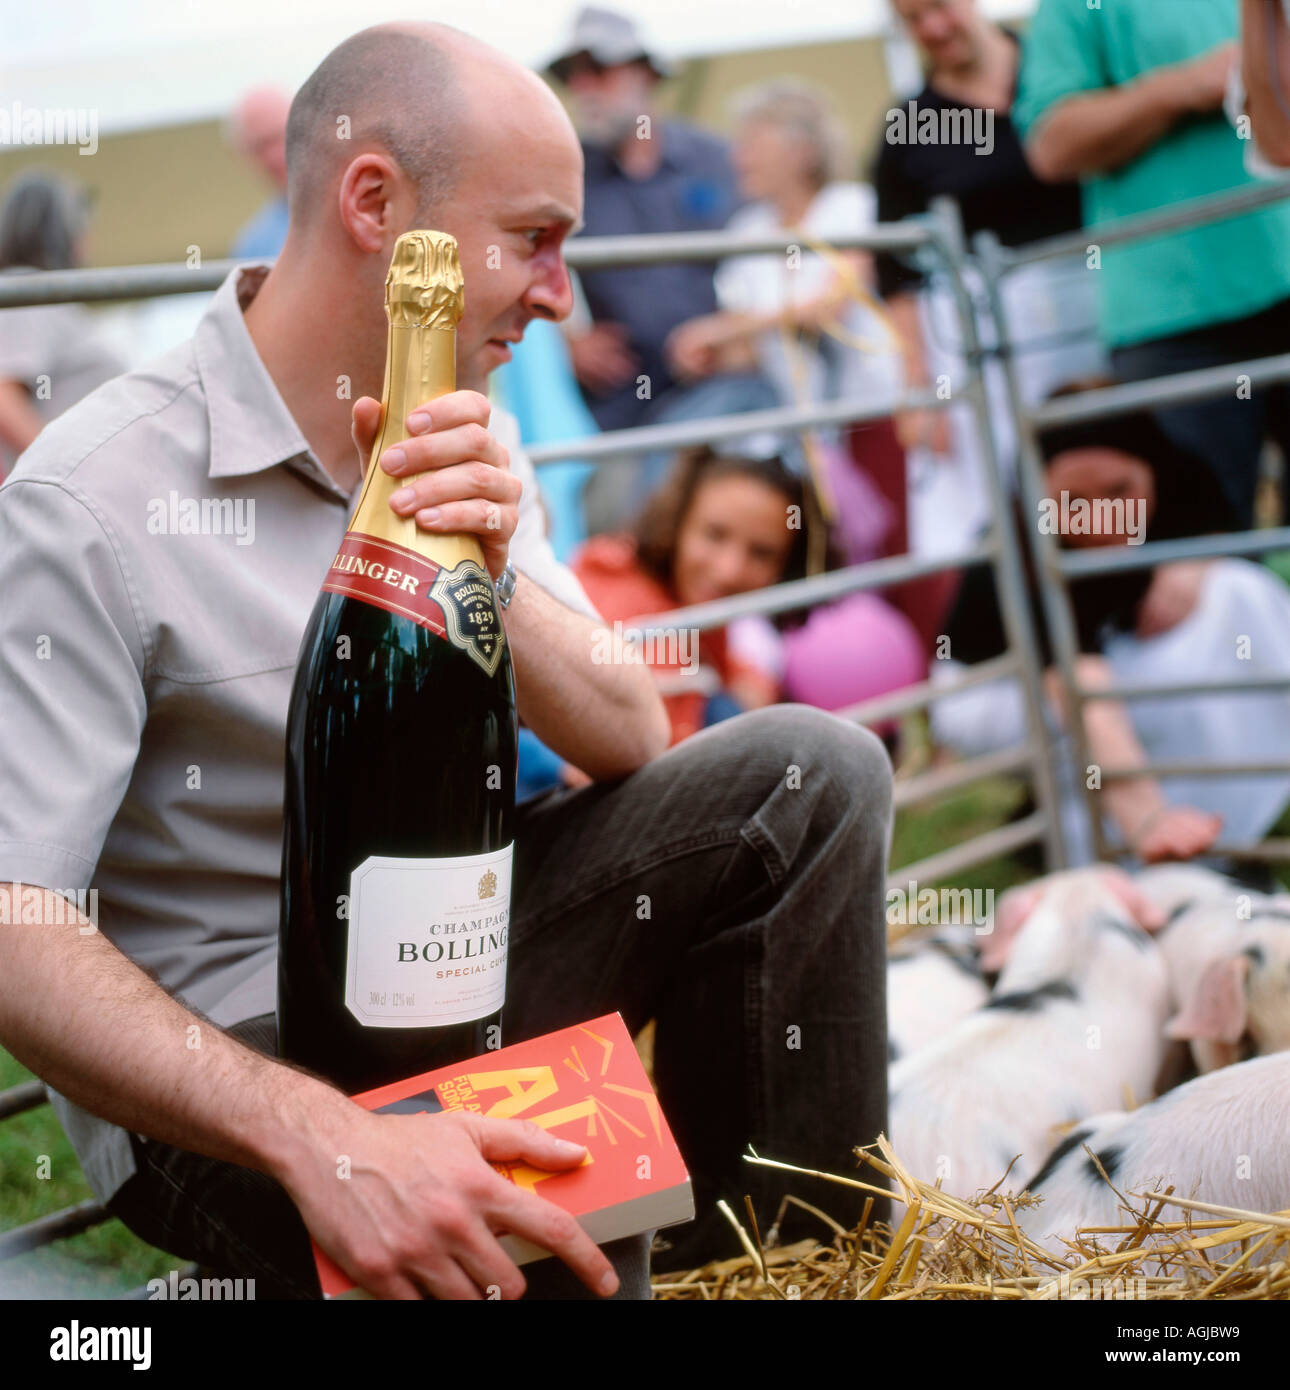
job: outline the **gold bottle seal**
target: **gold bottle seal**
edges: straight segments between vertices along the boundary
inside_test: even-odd
[[[362,490],[348,529],[403,545],[450,569],[464,557],[483,563],[482,551],[473,536],[435,534],[420,529],[412,515],[403,516],[389,508],[389,497],[412,481],[408,476],[393,477],[377,466],[384,452],[409,438],[404,422],[417,406],[455,390],[456,329],[464,307],[464,285],[455,238],[443,233],[424,229],[403,233],[396,242],[386,281],[386,310],[389,323],[381,425],[370,456]]]
[[[455,332],[464,308],[464,282],[459,263],[457,242],[445,233],[423,230],[405,232],[397,239],[386,281],[386,306],[389,323],[399,327],[421,327]]]
[[[378,466],[383,453],[409,438],[405,422],[417,407],[455,390],[456,328],[464,308],[464,285],[455,238],[440,232],[416,229],[398,237],[386,281],[386,308],[389,325],[381,423],[346,536],[323,588],[365,599],[433,628],[464,650],[490,674],[496,670],[506,639],[479,541],[471,533],[434,533],[417,526],[415,514],[401,515],[388,505],[393,493],[413,482],[411,475],[391,476]]]

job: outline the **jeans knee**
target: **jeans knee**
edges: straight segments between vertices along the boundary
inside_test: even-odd
[[[884,833],[890,821],[892,797],[892,766],[884,743],[868,729],[809,705],[784,704],[763,708],[740,718],[758,721],[756,742],[766,759],[794,786],[816,789],[823,814],[835,821],[850,817],[858,818],[867,833]]]

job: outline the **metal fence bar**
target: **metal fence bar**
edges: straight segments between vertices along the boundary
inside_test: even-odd
[[[924,707],[943,697],[959,693],[967,689],[999,679],[1020,676],[1021,664],[1015,655],[1005,655],[969,666],[952,681],[943,683],[929,680],[835,711],[839,717],[855,723],[868,724],[887,720]]]
[[[987,778],[1011,774],[1030,767],[1041,752],[1029,741],[1013,748],[973,758],[896,782],[894,787],[893,804],[897,809],[961,788]]]
[[[1028,414],[1036,429],[1096,419],[1146,408],[1154,408],[1227,395],[1233,392],[1238,377],[1249,376],[1252,391],[1290,380],[1290,354],[1279,354],[1100,388],[1045,402],[1029,409]]]
[[[1039,599],[1046,622],[1059,677],[1066,694],[1067,706],[1076,713],[1068,722],[1077,766],[1087,766],[1092,762],[1082,710],[1078,702],[1076,670],[1078,643],[1075,619],[1068,589],[1062,581],[1061,556],[1056,537],[1043,531],[1037,524],[1025,527],[1038,578]],[[1018,452],[1017,477],[1024,516],[1038,518],[1044,493],[1044,481],[1033,421],[1024,401],[1012,352],[1010,324],[1001,294],[1001,243],[993,232],[982,232],[976,239],[977,258],[986,289],[987,304],[994,324],[1010,407],[1016,424]],[[1084,787],[1084,801],[1097,858],[1105,858],[1108,850],[1100,814],[1085,779],[1079,779]]]
[[[98,267],[7,276],[0,283],[0,308],[28,305],[138,299],[215,290],[238,264],[272,264],[273,257],[260,257],[250,261],[228,258],[208,261],[199,266],[175,263],[117,267]],[[573,238],[564,247],[564,259],[574,270],[689,261],[711,261],[738,254],[782,254],[797,241],[791,236],[754,236],[721,232]],[[915,250],[929,243],[929,232],[915,224],[885,224],[860,232],[829,237],[831,248],[898,252]]]
[[[1164,233],[1227,219],[1263,208],[1290,197],[1290,177],[1264,180],[1232,191],[1179,202],[1164,209],[1114,220],[1035,242],[1023,247],[1002,249],[998,270],[1005,273],[1019,266],[1088,252],[1089,245],[1104,247],[1160,235]]]
[[[41,1081],[31,1081],[19,1084],[0,1093],[0,1120],[38,1107],[47,1103],[47,1096]]]
[[[111,1214],[96,1201],[86,1200],[76,1205],[42,1217],[32,1222],[0,1234],[0,1261],[11,1259],[59,1240],[73,1236],[112,1219]]]
[[[915,578],[987,562],[996,553],[993,542],[984,542],[969,549],[949,555],[924,557],[898,556],[852,566],[655,615],[643,615],[621,624],[623,640],[633,640],[652,633],[664,633],[683,628],[703,630],[719,627],[743,616],[772,616],[863,591],[883,588]]]
[[[1137,768],[1101,768],[1102,781],[1124,781],[1147,777],[1172,777],[1264,775],[1290,773],[1290,762],[1281,761],[1227,762],[1203,762],[1187,760],[1171,761],[1146,761]]]
[[[1059,551],[1056,569],[1062,575],[1069,578],[1145,568],[1180,560],[1252,555],[1290,548],[1290,527],[1278,527],[1240,533],[1228,533],[1151,542],[1142,545],[1105,547],[1079,552]]]
[[[939,399],[933,391],[912,392],[897,400],[874,401],[872,397],[744,412],[698,420],[689,420],[621,429],[601,434],[526,446],[525,453],[536,467],[573,458],[582,460],[636,455],[655,450],[668,450],[741,437],[747,434],[796,430],[817,425],[848,424],[884,419],[900,409],[943,409],[953,403]]]
[[[1218,841],[1204,852],[1207,858],[1225,858],[1270,863],[1290,861],[1290,838],[1270,838],[1255,844],[1240,844]],[[1122,858],[1135,856],[1135,851],[1126,846],[1114,845],[1111,852],[1117,857]]]
[[[1034,763],[1034,792],[1039,814],[1044,821],[1047,864],[1051,870],[1066,866],[1066,849],[1058,805],[1055,745],[1047,742],[1038,649],[1010,501],[989,408],[982,366],[983,356],[973,299],[964,272],[965,259],[961,213],[953,199],[940,198],[933,200],[935,243],[944,260],[960,324],[964,354],[971,373],[968,395],[984,457],[990,507],[997,537],[1001,538],[995,559],[994,579],[1009,650],[1016,652],[1022,665],[1022,687],[1030,741],[1044,752]],[[1010,379],[1015,375],[1009,354],[1004,353]]]
[[[945,878],[963,870],[1013,852],[1029,844],[1045,839],[1048,832],[1048,818],[1043,812],[1035,812],[1018,821],[975,836],[961,844],[890,872],[887,880],[888,888],[905,888],[910,878],[929,882]]]
[[[1124,686],[1110,686],[1099,688],[1080,687],[1076,692],[1084,703],[1099,700],[1127,700],[1210,694],[1268,693],[1283,690],[1290,691],[1290,676],[1248,676],[1237,682],[1228,681],[1194,682],[1171,685],[1141,683]]]

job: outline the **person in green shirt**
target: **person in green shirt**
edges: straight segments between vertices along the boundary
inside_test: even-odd
[[[1245,142],[1223,115],[1222,100],[1237,56],[1238,0],[1041,0],[1024,48],[1017,100],[1012,113],[1035,172],[1047,181],[1080,178],[1085,225],[1095,225],[1246,185]],[[1290,204],[1289,200],[1253,213],[1088,254],[1101,279],[1102,329],[1120,380],[1141,380],[1290,350]],[[1217,472],[1244,526],[1251,526],[1263,438],[1273,436],[1290,458],[1290,390],[1282,385],[1245,397],[1235,378],[1230,395],[1161,410],[1158,418],[1169,434],[1199,452]]]

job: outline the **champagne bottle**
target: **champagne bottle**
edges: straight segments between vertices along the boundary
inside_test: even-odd
[[[389,496],[405,483],[377,467],[382,452],[406,438],[405,419],[417,406],[454,389],[456,326],[463,308],[463,283],[453,237],[415,230],[398,238],[386,284],[388,343],[381,424],[357,505],[322,587],[303,640],[288,713],[277,1008],[280,1055],[327,1076],[351,1093],[462,1060],[499,1045],[506,972],[517,738],[512,665],[495,593],[478,541],[472,535],[431,535],[389,508]]]

